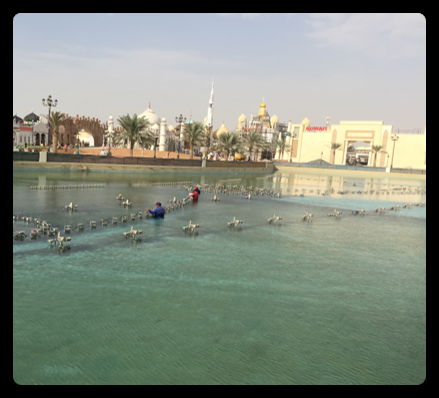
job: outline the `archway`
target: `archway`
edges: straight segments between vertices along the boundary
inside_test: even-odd
[[[263,150],[261,153],[261,160],[267,159],[268,160],[272,160],[274,156],[273,152],[269,150]]]
[[[42,133],[41,136],[41,145],[46,145],[46,137],[44,133]]]
[[[358,140],[346,140],[346,147],[344,159],[346,165],[361,165],[366,166],[370,164],[371,158],[371,149],[372,141]]]

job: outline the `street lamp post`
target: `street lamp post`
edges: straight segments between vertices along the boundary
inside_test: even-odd
[[[207,148],[210,148],[212,146],[213,142],[213,127],[210,125],[208,125],[207,128]]]
[[[186,117],[184,117],[181,113],[179,116],[175,117],[176,123],[179,123],[180,125],[180,134],[178,148],[177,158],[179,159],[180,151],[181,151],[181,147],[183,144],[183,125],[185,121],[186,123]]]
[[[397,134],[393,134],[391,137],[391,139],[393,142],[393,146],[391,160],[390,165],[386,170],[386,172],[390,172],[390,171],[393,167],[394,154],[396,141],[398,141],[399,137]]]
[[[154,140],[155,140],[154,147],[154,159],[156,159],[156,152],[158,137],[155,137]]]
[[[47,99],[44,99],[43,97],[42,102],[43,106],[47,106],[49,108],[48,115],[48,145],[52,144],[51,143],[51,141],[50,122],[51,108],[57,106],[58,101],[57,99],[53,100],[52,101],[52,96],[49,94]]]

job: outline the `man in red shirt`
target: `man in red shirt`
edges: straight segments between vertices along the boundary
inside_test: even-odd
[[[190,194],[189,195],[191,198],[192,196],[192,201],[195,202],[199,201],[198,200],[198,197],[199,195],[197,191],[194,191]]]

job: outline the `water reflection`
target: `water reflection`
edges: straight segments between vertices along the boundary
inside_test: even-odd
[[[280,190],[283,196],[322,196],[352,198],[358,199],[369,200],[399,201],[406,202],[425,202],[426,189],[425,180],[419,179],[414,179],[406,180],[401,178],[389,177],[378,178],[370,177],[349,177],[338,175],[319,175],[316,171],[316,174],[284,173],[279,173],[267,178],[267,182],[276,190]]]
[[[391,176],[373,177],[365,177],[349,176],[313,173],[276,172],[270,175],[247,175],[243,174],[235,175],[226,174],[172,173],[147,173],[143,174],[115,173],[87,173],[75,171],[65,173],[40,171],[14,170],[14,184],[38,185],[40,189],[50,185],[90,183],[104,183],[109,185],[132,188],[144,188],[152,186],[173,186],[173,184],[192,183],[201,185],[218,183],[228,185],[241,185],[267,188],[282,193],[282,196],[325,196],[337,198],[341,197],[354,199],[408,202],[425,202],[426,196],[426,189],[425,178],[421,177],[404,178]]]

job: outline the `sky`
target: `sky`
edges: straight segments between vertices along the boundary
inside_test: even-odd
[[[175,126],[175,117],[180,114],[199,122],[206,116],[212,81],[215,81],[213,123],[216,129],[223,123],[231,130],[235,130],[239,114],[255,115],[263,99],[270,115],[276,114],[281,122],[299,123],[307,116],[313,126],[324,126],[326,116],[335,124],[342,120],[379,120],[401,129],[424,128],[426,124],[426,19],[422,14],[402,13],[378,14],[258,13],[136,13],[22,13],[15,16],[13,22],[13,113],[22,117],[33,111],[38,114],[48,113],[41,100],[50,94],[59,101],[55,110],[69,114],[94,117],[106,122],[111,114],[115,119],[126,114],[141,114],[151,102],[152,110]]]

